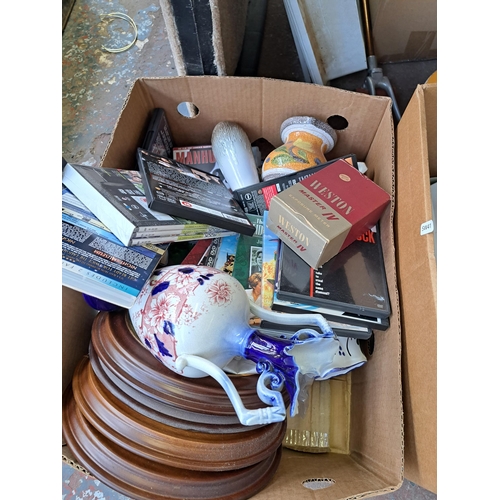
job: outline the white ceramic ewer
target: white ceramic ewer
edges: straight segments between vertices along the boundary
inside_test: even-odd
[[[297,415],[299,402],[305,399],[304,391],[314,379],[322,380],[343,374],[366,363],[366,359],[355,340],[347,348],[332,331],[325,319],[318,314],[302,315],[272,312],[250,303],[244,289],[238,281],[226,273],[210,267],[177,265],[158,269],[141,291],[135,303],[129,310],[130,319],[138,337],[156,358],[176,373],[192,378],[213,376],[227,392],[242,425],[260,425],[285,420],[286,409],[281,392],[283,384],[290,396],[290,415]],[[250,410],[246,409],[234,385],[223,369],[236,355],[254,362],[260,375],[257,385],[257,394],[267,407]],[[261,333],[248,324],[252,315],[278,323],[289,324],[307,324],[319,326],[323,334],[311,329],[302,329],[290,338],[279,338]]]

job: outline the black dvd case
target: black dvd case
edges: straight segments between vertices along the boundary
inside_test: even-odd
[[[355,154],[351,154],[332,160],[317,166],[307,168],[299,172],[283,176],[239,189],[234,191],[234,197],[246,213],[257,215],[263,215],[264,211],[269,210],[269,202],[272,197],[326,167],[339,159],[344,159],[354,167],[358,168],[357,160]]]
[[[233,197],[231,192],[216,175],[209,174],[193,167],[149,152],[138,147],[137,154],[137,160],[142,179],[148,206],[152,210],[164,213],[174,217],[180,217],[239,233],[250,235],[254,234],[255,228],[243,210]]]
[[[166,157],[172,158],[173,154],[173,143],[170,130],[165,112],[162,108],[156,108],[152,111],[152,115],[148,124],[145,137],[142,146],[142,148],[155,154]]]
[[[277,274],[276,297],[281,300],[343,311],[350,317],[389,319],[391,310],[382,248],[378,226],[366,232],[345,249],[316,270],[311,267],[286,245],[281,245]]]

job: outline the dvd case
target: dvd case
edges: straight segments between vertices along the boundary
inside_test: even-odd
[[[286,245],[281,244],[278,265],[278,278],[276,288],[277,299],[344,311],[347,314],[384,319],[388,319],[391,311],[382,249],[377,226],[366,232],[345,249],[316,270],[310,266]]]
[[[149,208],[156,211],[176,217],[180,217],[239,233],[250,235],[254,233],[255,229],[243,210],[233,197],[231,191],[226,188],[219,177],[202,171],[194,167],[149,152],[138,147],[137,152],[137,159]]]
[[[150,120],[142,146],[142,148],[155,154],[171,158],[173,154],[173,143],[170,130],[165,112],[162,108],[155,108],[152,113],[152,116]]]

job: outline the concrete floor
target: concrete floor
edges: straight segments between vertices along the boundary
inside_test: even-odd
[[[172,55],[159,2],[154,0],[75,0],[63,31],[62,50],[63,75],[62,94],[62,155],[67,161],[97,166],[100,162],[129,89],[137,77],[169,77],[178,75]],[[265,31],[257,76],[299,81],[303,79],[291,33],[281,0],[269,0]],[[436,69],[436,60],[414,63],[387,64],[382,67],[391,82],[402,113],[418,83],[423,83]],[[135,45],[126,52],[114,54],[101,51],[101,45],[110,45],[112,37],[127,43],[127,32],[100,22],[100,15],[116,11],[123,12],[133,17],[138,27],[138,39]],[[406,480],[398,491],[377,497],[382,500],[433,500],[437,496]],[[364,85],[365,71],[329,82],[333,86],[349,90],[358,90]],[[118,498],[126,499],[110,489],[103,500]],[[74,499],[64,489],[63,479],[63,494],[66,500]],[[82,473],[78,480],[87,481]]]

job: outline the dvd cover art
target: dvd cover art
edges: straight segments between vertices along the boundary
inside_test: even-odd
[[[340,309],[355,313],[368,313],[381,318],[387,318],[391,312],[381,242],[376,227],[366,232],[345,249],[316,270],[311,267],[286,245],[282,244],[279,261],[279,278],[276,293],[279,299]]]
[[[240,206],[234,199],[230,190],[226,188],[220,178],[191,166],[183,164],[174,160],[155,155],[139,148],[137,152],[138,163],[144,184],[149,207],[154,210],[174,216],[187,218],[202,223],[209,224],[232,231],[250,235],[254,233],[255,229]]]

